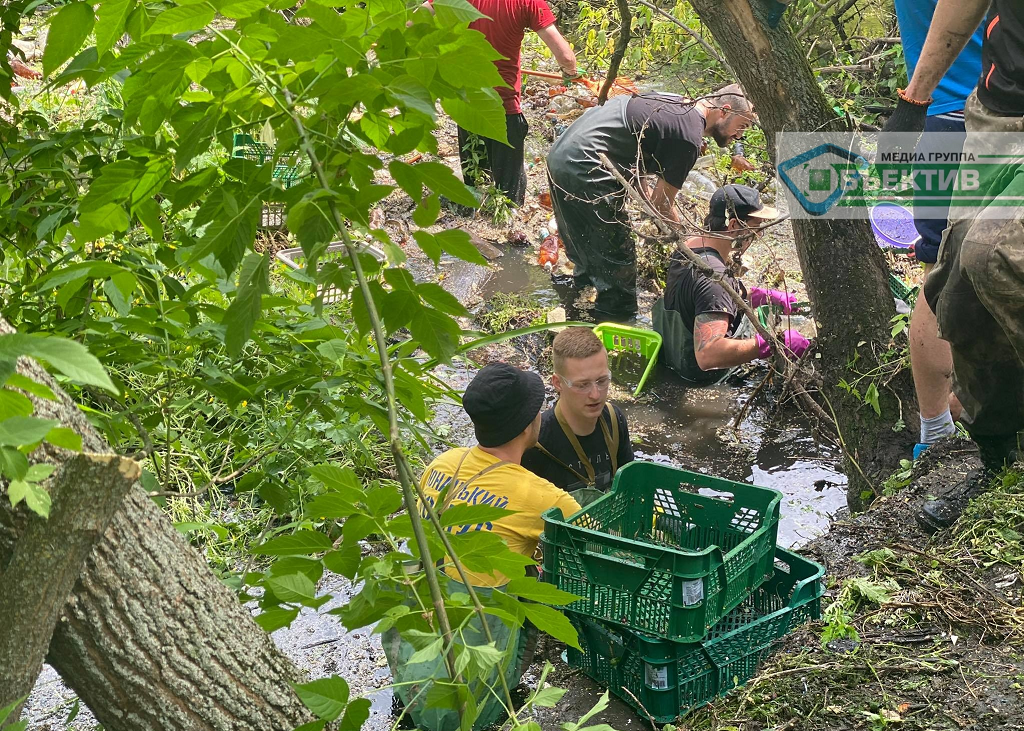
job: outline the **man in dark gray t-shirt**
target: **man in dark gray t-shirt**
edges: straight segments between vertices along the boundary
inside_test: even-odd
[[[565,249],[574,266],[574,277],[577,288],[592,284],[598,290],[594,316],[602,319],[625,320],[637,313],[635,243],[625,209],[625,191],[610,172],[603,168],[598,155],[603,152],[626,178],[634,182],[646,176],[657,176],[657,182],[650,191],[642,183],[640,187],[657,210],[671,220],[680,221],[673,201],[700,153],[706,137],[714,139],[721,147],[741,138],[753,120],[753,112],[739,85],[735,84],[693,102],[673,94],[647,94],[617,97],[584,113],[552,146],[547,162],[552,203]]]

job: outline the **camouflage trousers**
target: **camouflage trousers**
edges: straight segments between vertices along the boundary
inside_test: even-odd
[[[954,391],[964,405],[964,422],[975,441],[998,445],[1003,455],[1016,446],[1018,432],[1024,432],[1024,117],[999,116],[990,111],[972,94],[964,107],[968,136],[963,150],[983,154],[988,144],[979,133],[1016,132],[1020,141],[1006,140],[1015,150],[999,149],[1000,153],[1017,155],[1016,161],[1000,166],[991,177],[983,180],[984,203],[967,215],[951,211],[950,223],[943,235],[936,264],[925,283],[925,296],[936,314],[940,336],[951,344],[954,367]],[[1008,211],[1006,205],[1015,199],[1022,202]]]

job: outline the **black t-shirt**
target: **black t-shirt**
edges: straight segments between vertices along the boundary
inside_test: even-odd
[[[631,131],[639,140],[641,164],[638,172],[642,175],[658,175],[673,187],[680,188],[696,161],[703,143],[705,120],[692,103],[686,102],[682,97],[666,94],[645,94],[633,97],[627,104],[625,112],[626,122]]]
[[[543,413],[539,441],[553,456],[586,478],[587,471],[559,424],[552,407]],[[578,476],[536,448],[532,448],[523,455],[522,466],[568,492],[587,486]],[[595,487],[606,492],[612,482],[611,460],[601,425],[597,424],[591,434],[577,437],[595,472]],[[620,468],[635,459],[628,431],[627,420],[620,409],[613,405],[618,424],[619,442],[616,465]],[[600,417],[611,430],[610,418],[606,409]]]
[[[732,336],[742,320],[742,314],[727,293],[722,285],[701,273],[679,251],[674,251],[670,259],[666,280],[664,298],[665,308],[679,312],[686,327],[693,333],[695,319],[699,314],[714,313],[724,313],[730,316],[728,336]],[[716,273],[723,274],[725,281],[746,299],[746,290],[741,281],[728,275],[728,268],[718,252],[709,246],[691,250],[706,261]]]
[[[984,106],[1001,115],[1024,116],[1024,4],[1019,0],[994,0],[989,16],[984,25],[986,30],[982,48],[982,69],[977,92],[978,98]]]

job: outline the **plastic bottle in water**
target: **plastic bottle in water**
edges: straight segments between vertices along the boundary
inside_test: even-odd
[[[538,264],[550,272],[558,262],[559,254],[559,240],[557,235],[552,234],[545,237],[541,243],[539,249]]]

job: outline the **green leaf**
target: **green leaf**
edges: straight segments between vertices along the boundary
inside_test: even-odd
[[[493,89],[470,89],[465,91],[465,98],[447,98],[442,100],[442,107],[458,125],[471,132],[502,142],[507,143],[506,117],[504,108],[498,95]]]
[[[413,220],[416,225],[425,228],[433,225],[436,221],[440,213],[440,198],[439,194],[434,194],[424,198],[418,205],[413,213]]]
[[[215,12],[204,3],[189,5],[179,5],[160,13],[144,35],[154,35],[158,34],[173,35],[188,31],[196,31],[204,29],[214,19]]]
[[[244,260],[239,279],[239,289],[224,316],[223,321],[225,328],[225,342],[229,355],[236,357],[240,354],[245,344],[249,339],[252,328],[261,313],[262,294],[269,294],[269,252],[262,255],[252,253]]]
[[[41,482],[48,478],[56,469],[54,465],[42,463],[38,463],[30,466],[24,478],[28,482]]]
[[[386,88],[387,92],[398,102],[408,108],[413,109],[426,115],[435,120],[437,115],[434,99],[429,90],[415,78],[409,75],[402,75],[389,82]]]
[[[442,526],[485,524],[516,513],[516,511],[485,505],[456,504],[445,510],[440,518]]]
[[[440,285],[432,281],[416,285],[416,291],[422,299],[436,309],[453,316],[468,316],[468,312],[459,300]]]
[[[62,338],[17,333],[0,336],[0,358],[4,359],[17,356],[26,355],[45,360],[52,366],[72,380],[84,385],[97,386],[115,394],[119,392],[106,373],[101,363],[80,343]]]
[[[293,684],[292,686],[301,700],[318,718],[329,721],[333,721],[342,713],[348,701],[349,691],[347,682],[339,676],[332,676],[328,678],[323,678],[304,684]]]
[[[443,644],[443,638],[439,637],[423,648],[418,650],[407,660],[407,664],[411,665],[424,662],[428,662],[435,659],[440,656]]]
[[[104,54],[111,49],[116,41],[123,35],[127,18],[136,5],[135,0],[100,0],[97,10],[98,20],[96,24],[96,48],[100,55]]]
[[[879,393],[875,383],[871,383],[866,390],[864,397],[864,401],[871,405],[876,414],[880,416],[881,412],[879,401]]]
[[[302,573],[295,573],[287,575],[270,577],[266,582],[277,598],[284,602],[305,602],[315,598],[315,585],[308,576]]]
[[[92,31],[95,20],[92,6],[86,2],[74,2],[61,8],[50,22],[46,45],[43,56],[44,75],[49,76],[61,65],[79,51]]]
[[[266,6],[265,0],[235,0],[226,4],[220,8],[220,13],[226,17],[234,19],[240,19],[249,17]]]
[[[568,619],[558,610],[543,604],[535,604],[523,603],[522,607],[528,619],[535,624],[540,631],[547,634],[571,647],[580,648],[580,639]]]
[[[456,24],[468,24],[475,20],[486,17],[466,0],[434,0],[432,6],[439,20],[443,25],[450,26]]]
[[[23,390],[40,398],[53,401],[56,397],[52,390],[46,385],[39,383],[28,377],[14,372],[6,381],[6,385]]]
[[[9,486],[8,493],[12,506],[16,506],[23,499],[31,510],[43,518],[48,518],[51,506],[51,499],[49,493],[37,483],[32,483],[20,480],[12,480]]]
[[[413,337],[429,355],[447,361],[454,353],[458,344],[460,333],[458,325],[448,316],[434,309],[421,308],[414,315],[409,326]]]
[[[566,689],[554,687],[546,687],[537,691],[529,700],[529,704],[536,707],[546,707],[548,708],[555,707],[567,691]]]
[[[16,449],[9,447],[2,447],[0,450],[0,469],[5,477],[11,480],[20,479],[24,479],[28,472],[29,466],[27,458],[24,454]]]
[[[358,510],[356,502],[360,496],[358,492],[354,495],[337,492],[331,492],[317,497],[306,506],[305,514],[314,520],[335,519],[347,518]]]
[[[326,554],[323,559],[323,565],[329,570],[353,581],[361,560],[361,554],[358,542],[344,544],[341,548]]]
[[[34,444],[42,440],[46,435],[58,422],[54,420],[42,419],[34,417],[13,417],[0,421],[0,446],[18,446]]]
[[[427,257],[433,261],[436,266],[439,262],[442,251],[440,246],[437,242],[435,236],[425,231],[414,231],[413,237],[417,244]]]
[[[321,482],[329,489],[345,491],[350,490],[361,491],[361,486],[356,475],[352,469],[331,464],[320,464],[309,468],[310,475]]]
[[[487,267],[487,261],[476,247],[472,243],[468,233],[460,229],[450,229],[434,234],[435,241],[444,251],[465,261]]]
[[[505,590],[508,594],[546,604],[565,605],[582,598],[559,589],[552,584],[541,582],[536,579],[529,578],[514,579],[509,582]]]
[[[71,451],[80,452],[82,447],[82,437],[78,433],[71,429],[63,427],[55,427],[46,433],[45,437],[45,441],[55,446],[63,448]]]
[[[30,399],[22,394],[9,390],[5,389],[0,391],[0,421],[12,417],[25,417],[30,416],[33,412],[33,405]]]
[[[252,552],[258,555],[285,556],[290,555],[307,555],[332,549],[332,541],[324,534],[310,530],[300,530],[293,534],[278,537],[252,549]]]
[[[422,162],[413,166],[423,183],[432,190],[445,196],[457,203],[467,206],[474,207],[478,206],[479,202],[471,189],[455,176],[454,172],[445,164],[438,162]]]
[[[368,719],[370,715],[371,705],[371,701],[366,698],[358,698],[349,703],[345,713],[344,717],[339,726],[339,731],[359,731]]]
[[[10,704],[0,709],[0,724],[6,721],[15,708],[19,706],[27,700],[27,696],[15,700]],[[23,731],[27,726],[27,721],[11,725],[5,726],[5,731]]]
[[[297,608],[292,609],[274,608],[265,611],[258,615],[254,618],[256,622],[265,632],[270,633],[276,630],[289,625],[298,615],[300,610]]]

